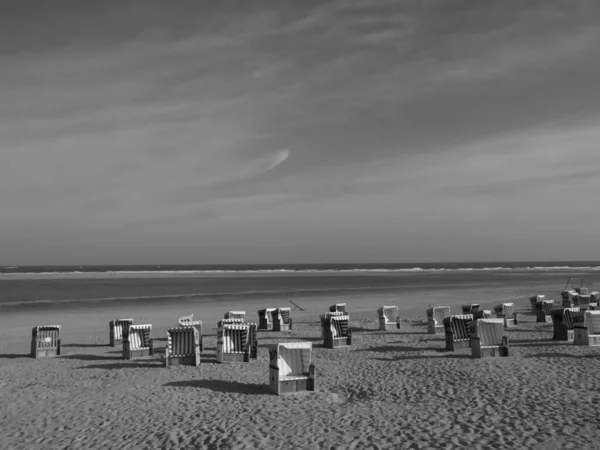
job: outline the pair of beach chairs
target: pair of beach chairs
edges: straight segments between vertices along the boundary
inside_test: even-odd
[[[398,306],[382,306],[377,310],[379,325],[379,330],[400,330],[400,321],[398,313]]]
[[[444,319],[445,334],[446,340],[446,349],[452,351],[465,348],[471,348],[471,353],[473,358],[495,357],[505,357],[509,356],[509,346],[508,337],[504,335],[505,322],[503,318],[483,318],[475,319],[474,314],[465,314],[461,315],[452,315]]]
[[[288,307],[284,308],[267,308],[258,311],[259,321],[258,326],[258,330],[269,331],[290,331],[292,327],[291,308]]]

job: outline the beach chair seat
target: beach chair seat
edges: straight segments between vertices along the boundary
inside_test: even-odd
[[[228,311],[228,312],[224,314],[224,318],[227,319],[240,319],[245,320],[246,311]]]
[[[114,348],[117,344],[121,344],[123,339],[123,327],[129,326],[133,324],[133,318],[128,318],[126,319],[116,319],[109,322],[109,338],[110,346]]]
[[[444,325],[446,341],[446,350],[454,351],[458,349],[469,348],[471,344],[472,327],[474,318],[472,314],[467,314],[465,315],[452,315],[444,319]]]
[[[434,306],[436,307],[431,307],[426,310],[427,317],[428,323],[428,333],[431,334],[444,333],[444,319],[450,316],[451,311],[450,306]]]
[[[272,315],[276,308],[266,308],[264,309],[258,310],[259,321],[258,324],[258,330],[273,330],[273,317]]]
[[[543,300],[539,306],[539,308],[536,314],[537,316],[536,321],[540,323],[548,323],[552,322],[552,318],[551,314],[555,306],[555,302],[552,300]]]
[[[479,319],[476,324],[476,328],[475,335],[471,337],[471,349],[473,358],[496,357],[505,357],[509,356],[509,346],[508,337],[503,335],[504,329],[504,319],[500,318],[494,319]]]
[[[291,308],[286,307],[284,308],[278,308],[274,310],[272,314],[273,320],[273,331],[288,331],[292,330]]]
[[[295,343],[280,343],[270,347],[269,352],[270,361],[269,370],[269,383],[270,391],[278,395],[310,391],[317,391],[315,366],[311,359],[312,357],[312,343],[308,342],[299,342]]]
[[[542,295],[538,294],[530,297],[531,307],[531,312],[536,315],[538,311],[541,306],[542,301],[546,300],[545,299],[545,295]]]
[[[217,362],[223,363],[232,362],[248,362],[252,359],[257,359],[257,324],[253,323],[242,323],[244,322],[233,323],[223,320],[218,323],[217,332],[217,341],[216,356]]]
[[[178,319],[178,326],[192,326],[198,330],[200,350],[201,352],[204,351],[203,340],[203,322],[199,320],[194,320],[194,315],[192,314],[188,316],[183,316]]]
[[[191,326],[181,326],[167,329],[167,346],[165,350],[165,363],[166,367],[185,365],[199,366],[201,361],[200,348],[200,336],[197,327]]]
[[[400,320],[398,314],[398,306],[381,306],[377,311],[379,322],[379,330],[400,330]]]
[[[338,303],[333,305],[332,304],[329,308],[329,311],[332,312],[338,312],[347,313],[346,304],[347,303]]]
[[[580,311],[580,307],[575,307],[573,308],[556,308],[551,311],[551,319],[553,323],[554,332],[553,335],[553,340],[562,341],[566,341],[573,342],[574,336],[572,314]]]
[[[504,324],[505,328],[514,327],[516,324],[514,303],[503,303],[494,307],[494,312],[496,313],[496,317],[504,320]]]
[[[146,356],[152,356],[154,350],[153,345],[153,341],[151,337],[152,325],[150,324],[144,324],[142,325],[127,325],[123,327],[123,349],[122,351],[123,359],[128,360]]]
[[[352,341],[352,333],[349,327],[349,315],[345,314],[341,314],[329,313],[330,314],[325,314],[322,320],[322,331],[324,341],[323,346],[326,348],[337,348],[351,345]]]
[[[574,323],[574,338],[573,345],[596,346],[600,346],[600,311],[581,311],[584,317],[583,324],[580,320]],[[573,319],[579,315],[575,312]]]
[[[60,332],[61,326],[59,325],[45,325],[32,328],[31,351],[31,358],[49,357],[60,356],[61,348]]]
[[[479,304],[464,304],[461,306],[462,312],[462,314],[473,314],[481,309]]]

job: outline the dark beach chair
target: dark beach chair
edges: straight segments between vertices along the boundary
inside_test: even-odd
[[[259,321],[258,326],[258,330],[273,330],[273,311],[275,311],[275,308],[267,308],[265,309],[258,310]]]
[[[542,302],[545,300],[545,295],[542,295],[538,294],[530,297],[531,307],[531,311],[532,313],[537,315],[537,311],[538,312]]]
[[[292,330],[291,308],[286,307],[284,308],[278,308],[273,311],[272,315],[273,319],[273,323],[272,327],[273,331],[288,331]]]
[[[31,352],[31,356],[34,358],[60,356],[61,345],[60,334],[61,325],[46,325],[44,326],[37,326],[32,329]]]
[[[539,306],[539,308],[537,312],[537,316],[536,321],[540,323],[548,323],[552,322],[552,318],[551,314],[556,305],[553,300],[543,300]]]
[[[473,314],[481,309],[479,304],[464,304],[460,307],[462,308],[462,313],[465,314]]]
[[[329,311],[332,312],[338,312],[347,313],[346,304],[347,303],[338,303],[333,305],[332,304],[329,308]]]
[[[473,314],[467,314],[465,315],[452,315],[444,319],[444,323],[446,342],[446,350],[454,351],[458,349],[469,348],[471,344],[472,327],[474,326],[473,321]]]
[[[551,311],[551,317],[553,324],[554,331],[553,336],[553,340],[562,341],[567,341],[572,342],[574,338],[574,333],[573,329],[574,327],[572,317],[572,313],[580,312],[580,307],[575,307],[573,308],[556,308]]]

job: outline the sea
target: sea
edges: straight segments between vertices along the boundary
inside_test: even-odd
[[[101,307],[110,304],[158,304],[167,305],[171,302],[194,301],[237,301],[243,303],[245,299],[255,298],[296,300],[312,296],[368,295],[372,293],[394,295],[400,293],[426,296],[429,291],[472,289],[517,285],[533,293],[542,286],[559,293],[571,278],[593,290],[595,285],[600,287],[600,261],[531,261],[526,262],[393,263],[242,265],[114,265],[92,266],[0,266],[0,310],[37,309],[80,306]]]

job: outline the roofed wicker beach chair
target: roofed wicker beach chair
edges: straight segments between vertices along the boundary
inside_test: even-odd
[[[569,290],[568,292],[567,290],[566,300],[567,301],[563,300],[563,306],[566,307],[574,307],[579,305],[579,298],[578,300],[579,295],[577,291],[573,290]]]
[[[227,319],[240,319],[245,320],[246,311],[230,311],[226,313],[225,312],[224,318]]]
[[[32,328],[31,355],[33,358],[48,357],[60,356],[61,346],[60,333],[61,325],[45,325]]]
[[[280,343],[274,346],[269,349],[270,363],[269,374],[270,380],[270,391],[278,395],[300,392],[313,391],[317,391],[315,368],[312,358],[312,343],[308,342],[299,342],[295,343]]]
[[[228,362],[248,362],[252,359],[257,359],[257,325],[254,323],[230,323],[223,320],[218,322],[217,333],[217,341],[216,356],[217,362],[223,363]]]
[[[509,346],[508,337],[503,335],[504,329],[504,319],[495,318],[497,319],[480,319],[476,322],[474,336],[471,337],[472,358],[497,357],[505,357],[509,356]]]
[[[203,342],[203,325],[202,321],[198,320],[194,320],[194,316],[195,315],[191,314],[187,316],[183,316],[178,319],[178,326],[192,326],[198,330],[200,347],[200,351],[204,351]]]
[[[574,338],[573,345],[594,346],[600,346],[600,311],[582,311],[584,314],[584,320],[582,325],[581,322],[574,323]],[[577,316],[577,313],[573,314]]]
[[[109,338],[110,346],[114,348],[117,344],[121,344],[123,339],[123,329],[125,326],[129,326],[133,324],[133,318],[126,319],[116,319],[109,322]]]
[[[471,344],[470,338],[471,340],[473,321],[473,314],[468,314],[464,315],[452,315],[444,319],[444,323],[446,342],[446,350],[454,351],[458,349],[469,348]]]
[[[340,312],[347,313],[346,304],[347,303],[338,303],[333,305],[332,304],[329,308],[329,311],[332,312]]]
[[[146,356],[153,356],[153,341],[151,338],[152,324],[144,324],[142,325],[131,325],[123,327],[123,359],[128,360]]]
[[[377,310],[379,322],[379,330],[400,330],[400,321],[398,313],[398,306],[382,306]]]
[[[538,294],[530,297],[531,307],[531,311],[532,313],[537,315],[537,311],[538,312],[542,302],[543,301],[545,300],[545,295],[542,295]]]
[[[426,309],[427,318],[428,322],[428,333],[431,334],[444,333],[444,319],[450,316],[451,311],[450,306],[437,306]]]
[[[578,302],[577,306],[579,306],[582,310],[586,310],[590,309],[591,298],[591,294],[583,294],[583,293],[578,295]]]
[[[539,306],[537,313],[537,322],[548,323],[552,322],[551,314],[555,306],[555,302],[552,300],[543,300]]]
[[[562,341],[566,341],[573,342],[574,336],[572,314],[580,311],[580,307],[575,307],[573,308],[556,308],[551,311],[551,317],[553,324],[554,331],[553,336],[553,340]]]
[[[504,324],[505,328],[514,327],[516,324],[514,303],[503,303],[494,307],[494,312],[496,313],[496,317],[504,320]]]
[[[460,307],[462,308],[462,313],[465,314],[473,314],[481,309],[479,304],[464,304]]]
[[[349,327],[349,315],[337,313],[326,313],[322,318],[322,333],[324,341],[323,346],[327,348],[335,348],[352,345],[352,333]]]
[[[166,367],[185,365],[199,366],[201,361],[200,336],[197,327],[191,326],[181,326],[167,329],[167,346],[165,352],[165,361]]]
[[[265,309],[258,310],[259,321],[258,326],[258,330],[273,330],[273,318],[272,314],[275,308],[267,308]]]
[[[275,309],[272,314],[273,320],[273,331],[288,331],[292,330],[291,308],[286,307],[284,308],[279,308]]]

